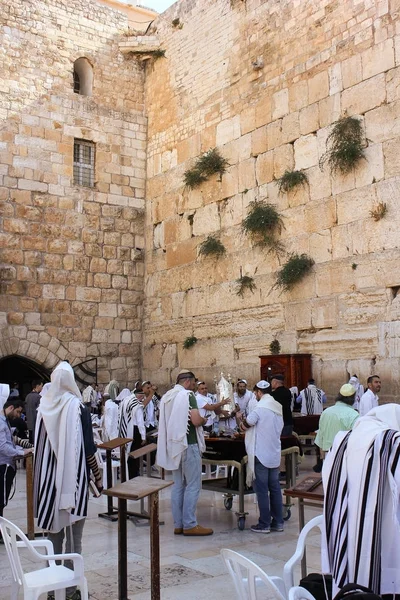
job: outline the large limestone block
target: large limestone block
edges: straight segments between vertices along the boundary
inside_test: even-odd
[[[282,140],[282,121],[281,119],[271,123],[267,125],[267,142],[268,150],[274,149],[275,147],[279,146],[283,143]]]
[[[247,133],[252,132],[256,127],[256,111],[255,106],[249,106],[244,109],[240,114],[240,122],[241,132],[243,135]]]
[[[336,202],[332,197],[324,200],[310,202],[305,208],[305,227],[307,232],[318,232],[325,229],[328,229],[335,225],[337,219],[336,210]]]
[[[312,256],[316,263],[331,261],[332,259],[332,248],[331,229],[326,229],[315,233],[311,233],[309,241],[310,255]]]
[[[270,151],[265,153],[257,155],[256,166],[256,175],[257,185],[261,185],[272,181],[274,177],[274,151]]]
[[[400,142],[400,138],[396,138],[383,143],[384,167],[384,173],[386,178],[400,175],[400,164],[399,160]],[[382,172],[383,170],[383,164],[382,166]]]
[[[322,171],[319,166],[315,166],[310,168],[306,171],[308,179],[310,199],[313,200],[318,200],[329,197],[332,193],[331,178],[329,174],[326,170]]]
[[[214,203],[205,206],[196,210],[193,220],[193,235],[197,236],[200,235],[207,235],[220,229],[220,223],[218,209],[218,205]]]
[[[295,168],[296,170],[305,169],[312,167],[318,164],[318,153],[317,136],[313,134],[309,134],[298,139],[294,144],[294,150]]]
[[[365,121],[366,137],[374,143],[382,142],[400,136],[400,101],[396,101],[389,105],[385,105],[367,113],[365,116]]]
[[[256,108],[255,117],[255,127],[260,127],[267,124],[271,122],[272,114],[272,103],[271,98],[269,94],[263,94],[259,101],[256,105],[255,110]]]
[[[299,114],[299,119],[300,131],[301,135],[305,135],[316,132],[319,128],[319,103],[314,103],[302,109]]]
[[[285,88],[273,94],[272,99],[272,118],[274,121],[282,117],[287,114],[288,114],[289,110],[289,93],[288,88]]]
[[[395,66],[394,53],[394,48],[393,39],[389,38],[383,42],[375,45],[363,52],[361,56],[362,64],[362,69],[363,79],[368,79],[380,73],[387,71]]]
[[[177,244],[172,244],[167,247],[166,252],[166,265],[168,269],[174,267],[181,265],[187,264],[193,262],[196,258],[197,253],[196,248],[196,242],[193,238],[184,242]]]
[[[222,198],[227,198],[233,196],[237,194],[239,190],[239,186],[238,165],[233,166],[228,168],[226,172],[224,173],[222,177],[221,192]]]
[[[251,132],[251,154],[256,157],[260,154],[266,152],[268,147],[267,138],[267,126],[263,126],[256,129]]]
[[[190,137],[185,139],[178,143],[177,148],[177,162],[180,163],[185,162],[190,159],[197,157],[201,153],[200,140],[200,134],[196,133]]]
[[[329,79],[327,71],[323,71],[312,77],[308,81],[308,96],[310,105],[316,102],[329,95]]]
[[[289,104],[290,112],[296,111],[308,106],[309,102],[308,97],[308,84],[306,80],[302,80],[290,86],[289,91]]]
[[[311,303],[307,301],[302,302],[289,302],[285,304],[285,325],[286,329],[291,330],[303,330],[311,328]]]
[[[400,67],[395,67],[397,68],[392,69],[386,73],[386,80],[387,102],[389,104],[400,99]]]
[[[240,192],[254,188],[256,185],[256,177],[255,170],[256,158],[250,158],[246,160],[241,162],[238,167],[239,187],[239,192]]]
[[[316,296],[319,297],[331,296],[336,294],[347,293],[353,288],[355,280],[354,273],[349,264],[348,268],[345,267],[346,263],[339,264],[333,263],[327,263],[322,269],[318,269],[316,275]]]
[[[297,139],[300,135],[301,129],[301,120],[298,112],[294,112],[289,114],[282,118],[282,142],[286,144],[292,142]]]
[[[321,128],[327,127],[339,119],[341,115],[341,93],[336,94],[323,99],[319,103],[319,124]]]
[[[331,298],[329,299],[326,298],[322,299],[315,299],[312,303],[312,308],[311,312],[312,316],[312,326],[317,329],[337,327],[338,321],[338,313],[337,298]]]
[[[242,195],[237,195],[227,199],[221,203],[220,209],[221,229],[228,229],[241,224],[243,217]]]
[[[386,177],[390,176],[384,166],[384,151],[381,144],[370,144],[365,150],[365,159],[359,162],[355,171],[355,177],[356,187],[363,187],[378,181]]]
[[[293,171],[294,161],[293,144],[286,144],[274,149],[273,153],[274,165],[274,176],[276,179],[282,176],[286,170]]]
[[[359,115],[378,107],[384,103],[386,98],[386,91],[385,76],[383,73],[351,87],[343,91],[341,99],[342,111],[346,111],[350,115]]]
[[[337,63],[333,65],[328,69],[329,81],[329,92],[330,96],[334,95],[342,91],[343,89],[342,72],[341,67],[341,63]]]
[[[361,189],[349,191],[336,196],[337,210],[337,222],[339,225],[369,218],[369,212],[375,199],[374,189],[369,186],[366,187]]]
[[[219,146],[227,143],[235,139],[239,138],[241,133],[240,128],[240,115],[236,115],[236,116],[230,119],[226,119],[222,121],[217,125],[216,134],[216,145]]]

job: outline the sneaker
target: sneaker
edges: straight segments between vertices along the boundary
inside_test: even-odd
[[[183,534],[183,528],[181,527],[179,528],[175,528],[174,531],[174,535],[179,535]]]
[[[251,531],[258,533],[270,534],[270,528],[262,526],[263,525],[258,524],[256,525],[251,526]]]
[[[183,531],[183,535],[186,536],[205,536],[212,535],[214,530],[210,528],[206,528],[199,525],[196,525],[195,527],[188,529],[184,529]]]
[[[283,532],[284,530],[283,526],[278,526],[276,523],[272,522],[270,527],[271,531],[278,532]]]

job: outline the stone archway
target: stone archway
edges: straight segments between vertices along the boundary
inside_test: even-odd
[[[11,389],[14,382],[18,382],[21,398],[25,398],[32,388],[32,381],[35,379],[41,379],[45,382],[50,380],[50,371],[34,361],[14,354],[13,355],[0,358],[0,382],[9,384]]]

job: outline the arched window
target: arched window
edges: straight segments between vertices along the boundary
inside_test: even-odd
[[[73,72],[74,80],[74,92],[81,95],[90,96],[92,95],[93,79],[93,68],[91,64],[87,58],[82,57],[77,59],[74,63],[74,74]]]

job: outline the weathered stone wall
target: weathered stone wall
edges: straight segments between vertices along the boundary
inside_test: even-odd
[[[123,56],[118,49],[121,34],[128,26],[127,15],[91,0],[47,1],[15,0],[1,6],[0,160],[1,244],[0,356],[20,353],[50,368],[61,358],[69,358],[72,364],[91,356],[99,356],[100,382],[114,377],[124,383],[134,380],[139,374],[144,263],[142,255],[145,176],[146,120],[144,113],[143,67],[139,63]],[[73,185],[73,138],[82,138],[96,142],[95,187],[90,189]],[[94,68],[93,96],[87,97],[73,93],[73,62],[81,56],[87,57]]]
[[[146,208],[146,296],[143,355],[145,375],[167,384],[173,378],[179,365],[188,367],[209,380],[221,369],[256,381],[259,373],[259,354],[268,354],[268,345],[276,335],[284,352],[311,352],[314,358],[314,375],[331,396],[350,374],[357,373],[362,380],[377,371],[383,380],[382,396],[388,399],[399,394],[398,371],[400,351],[397,340],[400,323],[397,290],[400,283],[398,242],[400,174],[400,25],[398,0],[201,0],[181,0],[157,20],[158,36],[167,54],[146,71],[146,93],[149,127]],[[288,294],[272,290],[279,261],[251,243],[240,229],[250,201],[264,198],[278,207],[285,225],[281,237],[287,252],[306,252],[316,261],[312,273]],[[332,123],[345,114],[361,118],[368,143],[365,160],[349,176],[331,175],[327,166],[322,172],[318,167]],[[193,192],[183,187],[183,174],[200,154],[216,146],[231,164],[221,181],[214,177]],[[310,184],[289,194],[279,194],[274,180],[292,168],[305,170]],[[198,257],[198,247],[208,234],[219,232],[228,254],[217,261]],[[241,298],[236,295],[235,281],[241,274],[253,276],[258,290]],[[375,223],[369,213],[378,201],[387,203],[387,217]],[[182,348],[183,340],[192,334],[199,340],[189,351]],[[182,28],[172,26],[172,20],[179,17]]]

